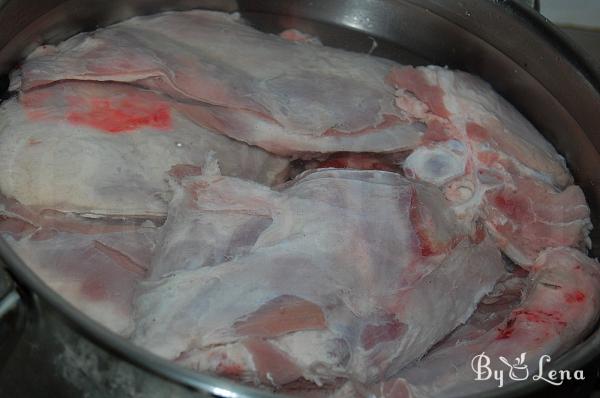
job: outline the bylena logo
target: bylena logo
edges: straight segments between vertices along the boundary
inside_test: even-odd
[[[530,378],[535,381],[541,380],[553,385],[558,386],[562,384],[566,380],[585,380],[583,370],[576,370],[572,372],[568,370],[550,370],[546,371],[545,368],[551,361],[551,357],[548,355],[541,356],[538,362],[538,366],[535,373],[530,371],[529,367],[526,363],[526,353],[522,353],[511,362],[506,358],[502,356],[497,357],[500,363],[495,363],[498,365],[502,364],[502,369],[492,369],[492,362],[489,356],[483,352],[474,356],[471,362],[471,366],[475,376],[474,381],[495,380],[498,384],[498,388],[505,386],[505,380],[520,381],[526,380]]]

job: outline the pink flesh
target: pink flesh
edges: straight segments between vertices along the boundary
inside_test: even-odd
[[[18,239],[23,236],[29,235],[34,232],[37,228],[36,226],[24,220],[17,217],[5,215],[0,215],[0,233],[5,234],[10,234],[13,238]]]
[[[468,393],[476,393],[491,387],[489,382],[472,382],[471,358],[484,351],[492,360],[491,369],[500,369],[504,365],[497,360],[502,355],[512,363],[522,352],[526,352],[526,363],[537,369],[538,358],[544,354],[556,358],[582,337],[598,319],[597,309],[600,302],[600,275],[597,262],[590,259],[580,252],[572,249],[561,248],[545,251],[538,259],[525,297],[519,305],[508,312],[504,321],[498,325],[490,324],[491,328],[470,338],[465,336],[434,351],[417,364],[400,372],[399,379],[386,382],[385,386],[403,385],[411,391],[411,397],[445,397]]]
[[[117,265],[129,271],[142,277],[146,276],[147,271],[147,267],[138,263],[128,255],[101,242],[97,240],[94,240],[93,243],[94,248],[108,257]]]
[[[406,328],[406,326],[392,317],[388,320],[384,320],[384,324],[367,324],[364,328],[361,335],[361,345],[366,351],[371,349],[381,342],[392,341],[399,339],[402,335]]]
[[[487,203],[488,225],[496,231],[509,245],[513,246],[532,262],[537,256],[539,252],[546,248],[567,246],[580,247],[587,233],[586,227],[589,223],[589,211],[583,193],[579,187],[571,186],[559,193],[551,187],[533,179],[514,176],[513,180],[515,184],[515,189],[503,188],[496,191],[491,191],[486,195]]]
[[[326,329],[326,322],[322,310],[318,305],[294,296],[283,295],[270,301],[262,306],[256,311],[250,314],[246,317],[235,322],[233,326],[237,334],[242,336],[273,337],[296,331],[316,329]]]
[[[529,282],[527,273],[523,269],[519,269],[513,273],[507,273],[498,283],[492,292],[485,297],[478,305],[477,309],[466,323],[458,328],[451,334],[437,344],[428,355],[431,355],[440,350],[457,345],[464,341],[473,340],[483,335],[492,329],[499,327],[502,322],[506,319],[512,310],[520,305]]]
[[[76,307],[115,332],[126,335],[131,332],[133,320],[131,310],[134,289],[144,277],[149,266],[154,244],[155,230],[137,227],[133,225],[106,225],[101,221],[79,223],[75,221],[46,223],[44,219],[40,218],[43,224],[35,226],[35,234],[11,234],[15,240],[8,240],[19,256],[52,288],[62,294],[64,298]]]
[[[262,383],[267,385],[270,384],[277,386],[283,385],[298,379],[302,376],[302,372],[285,353],[279,350],[266,341],[259,339],[248,339],[242,342],[251,354],[259,377]]]
[[[498,150],[503,152],[529,167],[540,172],[549,174],[557,180],[558,185],[563,185],[568,183],[569,178],[566,174],[558,161],[551,159],[549,154],[524,141],[515,138],[505,133],[505,127],[499,123],[494,121],[489,123],[488,127],[484,127],[476,123],[468,123],[466,127],[466,132],[469,138],[475,141],[491,145],[494,150]]]
[[[294,42],[310,42],[319,39],[311,35],[300,31],[296,29],[286,29],[279,34],[280,37],[286,40]]]

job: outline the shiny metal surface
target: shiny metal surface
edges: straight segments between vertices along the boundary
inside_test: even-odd
[[[600,225],[600,111],[600,73],[597,65],[579,51],[532,9],[518,1],[368,0],[127,0],[69,0],[11,0],[0,2],[0,72],[6,72],[35,46],[44,42],[57,42],[79,31],[94,29],[134,15],[147,14],[172,9],[205,8],[241,12],[254,26],[265,31],[274,31],[294,27],[319,36],[325,44],[368,53],[377,42],[372,54],[411,64],[435,63],[475,73],[488,81],[536,125],[566,158],[578,184],[582,186],[592,208],[594,225]],[[44,396],[44,388],[59,392],[63,397],[80,396],[87,390],[89,396],[227,396],[228,392],[237,397],[267,396],[261,392],[183,369],[154,356],[115,336],[80,313],[47,288],[19,260],[4,242],[0,242],[0,253],[26,297],[27,317],[25,332],[14,346],[10,358],[17,359],[18,366],[0,372],[0,396]],[[591,362],[600,352],[600,331],[555,363],[557,368],[576,370]],[[491,392],[485,396],[519,396],[545,387],[541,382],[516,384]],[[18,371],[34,360],[31,370],[35,376],[49,372],[34,390],[23,390],[31,376]],[[592,236],[595,257],[600,254],[600,236],[597,230]],[[55,358],[68,358],[59,363]]]

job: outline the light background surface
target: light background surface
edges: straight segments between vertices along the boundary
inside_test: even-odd
[[[541,13],[556,24],[586,27],[600,29],[600,0],[540,0],[541,9]]]

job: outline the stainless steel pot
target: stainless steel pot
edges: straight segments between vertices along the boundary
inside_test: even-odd
[[[0,0],[0,72],[5,73],[32,48],[44,42],[56,42],[82,30],[91,30],[131,16],[169,10],[204,8],[241,13],[259,29],[273,31],[294,27],[319,36],[325,44],[365,52],[372,50],[376,40],[374,54],[410,64],[441,64],[475,73],[489,82],[535,124],[566,158],[578,184],[584,189],[593,212],[593,223],[600,226],[600,69],[536,12],[516,1],[372,0],[109,0]],[[48,395],[66,397],[199,397],[256,397],[270,395],[234,383],[185,370],[134,346],[110,332],[79,312],[48,288],[21,262],[4,242],[0,242],[0,255],[8,273],[0,278],[0,397],[44,397]],[[600,353],[600,330],[553,364],[558,369],[596,368],[591,363]],[[515,384],[484,394],[491,397],[524,395],[540,390],[545,384],[530,381]],[[592,237],[595,247],[594,256],[600,255],[600,235],[597,230]],[[582,386],[570,385],[579,392]],[[5,90],[7,81],[5,76],[2,80]]]

